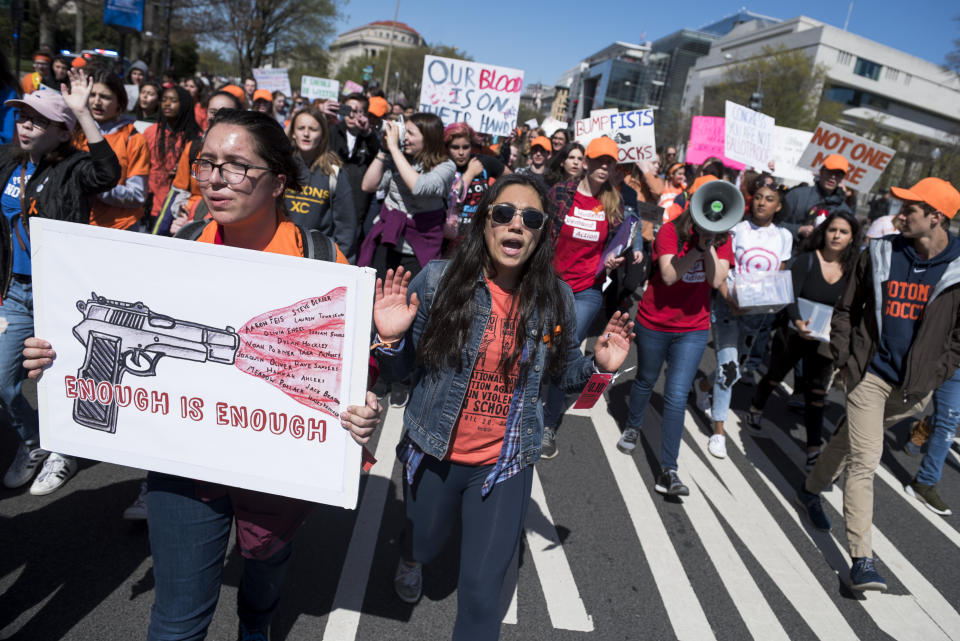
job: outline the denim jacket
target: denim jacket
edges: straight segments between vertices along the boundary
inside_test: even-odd
[[[415,367],[411,395],[404,414],[404,428],[408,437],[425,453],[442,460],[450,446],[451,435],[461,410],[485,329],[491,313],[492,300],[483,276],[479,274],[473,301],[475,314],[469,342],[463,349],[462,355],[464,366],[459,373],[454,366],[437,371],[414,365],[416,350],[427,323],[436,292],[448,261],[435,260],[430,262],[411,282],[409,294],[416,293],[421,302],[415,319],[391,365],[397,373],[409,371]],[[528,323],[525,353],[533,358],[524,386],[520,420],[520,442],[519,461],[521,468],[534,463],[540,458],[543,427],[543,407],[539,394],[546,363],[547,343],[537,330],[537,318]],[[564,361],[559,387],[568,392],[581,390],[596,370],[593,359],[584,356],[575,340],[575,328],[569,327],[565,330]],[[561,283],[568,322],[576,322],[573,294],[568,285]],[[551,327],[557,323],[547,323]]]

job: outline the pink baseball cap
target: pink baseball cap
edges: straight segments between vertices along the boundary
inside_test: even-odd
[[[60,92],[55,90],[47,89],[41,89],[25,95],[20,99],[5,100],[4,105],[9,106],[21,107],[26,106],[31,108],[39,114],[52,121],[62,123],[68,131],[72,131],[76,125],[77,119],[75,115],[66,104]]]

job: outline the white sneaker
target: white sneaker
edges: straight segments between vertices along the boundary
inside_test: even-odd
[[[147,488],[147,484],[144,480],[140,486],[139,494],[133,503],[124,510],[123,517],[126,520],[147,520],[147,506],[146,502]]]
[[[55,491],[64,485],[68,479],[78,471],[77,459],[55,453],[51,453],[43,465],[39,474],[31,486],[30,494],[37,496],[47,495]]]
[[[31,480],[37,468],[49,455],[48,451],[21,443],[18,448],[15,458],[6,472],[3,481],[5,487],[12,489],[21,487]]]
[[[714,457],[722,459],[727,457],[727,453],[725,445],[725,435],[719,434],[715,434],[710,436],[708,444],[708,450]]]

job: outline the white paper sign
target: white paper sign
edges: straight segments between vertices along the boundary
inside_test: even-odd
[[[799,162],[800,167],[818,173],[825,158],[832,154],[841,154],[848,160],[850,167],[843,183],[858,191],[869,192],[890,162],[895,154],[896,150],[851,133],[832,125],[820,122]]]
[[[257,82],[257,88],[272,91],[279,91],[288,97],[292,95],[291,86],[289,80],[288,69],[284,68],[257,68],[253,69],[253,77]]]
[[[574,122],[574,139],[586,147],[592,140],[601,136],[607,136],[616,142],[618,147],[618,164],[633,163],[645,160],[652,160],[655,156],[654,111],[650,109],[620,112],[606,110],[591,112],[591,117]]]
[[[778,126],[774,130],[774,157],[775,169],[772,173],[776,176],[786,180],[798,183],[803,182],[810,183],[813,177],[811,171],[797,167],[801,157],[811,140],[812,132]]]
[[[725,156],[761,171],[767,170],[769,162],[774,159],[774,132],[775,122],[773,118],[730,101],[725,101]]]
[[[301,77],[301,96],[309,100],[322,99],[337,101],[339,98],[339,81],[335,80],[305,75]]]
[[[314,260],[36,218],[31,227],[36,333],[54,344],[58,356],[38,385],[41,446],[58,452],[232,486],[351,508],[356,506],[361,449],[340,425],[339,414],[349,405],[364,403],[374,278],[372,270]],[[143,278],[143,274],[164,274],[160,279]]]
[[[434,113],[447,125],[457,122],[465,122],[478,132],[499,135],[508,135],[516,126],[523,81],[523,70],[475,62],[451,59],[428,55],[424,57],[424,63],[419,104],[419,111]]]
[[[537,128],[539,125],[538,121],[536,118],[532,118],[527,121],[524,124],[533,129]]]
[[[547,117],[541,125],[541,127],[549,138],[558,130],[565,129],[567,128],[567,124],[551,117]]]

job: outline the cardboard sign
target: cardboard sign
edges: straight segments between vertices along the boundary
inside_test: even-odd
[[[31,228],[36,333],[55,345],[58,357],[38,384],[41,446],[58,452],[232,486],[351,508],[356,505],[361,449],[340,424],[339,415],[347,406],[364,403],[374,278],[372,270],[333,263],[38,218]],[[142,279],[140,267],[165,275],[163,279]]]
[[[895,150],[851,133],[837,127],[820,122],[800,160],[798,165],[815,173],[819,171],[825,158],[832,154],[842,154],[850,164],[850,169],[844,180],[845,184],[858,191],[869,192],[895,154]]]
[[[558,130],[565,129],[567,128],[567,124],[551,117],[547,117],[540,126],[544,131],[546,136],[551,137]]]
[[[686,162],[699,165],[712,156],[722,159],[724,165],[735,170],[741,170],[745,168],[743,164],[724,156],[725,132],[725,119],[721,117],[701,116],[694,116],[692,119],[689,143],[685,156]]]
[[[289,79],[288,70],[285,68],[257,68],[253,69],[253,77],[257,82],[257,88],[272,91],[279,91],[288,97],[292,95],[292,91]]]
[[[618,164],[633,163],[645,160],[652,160],[656,155],[655,146],[654,113],[651,108],[626,112],[620,112],[604,110],[591,112],[591,117],[574,122],[574,134],[575,140],[586,147],[592,140],[601,136],[607,136],[618,144]]]
[[[339,81],[323,78],[304,75],[301,78],[301,96],[310,100],[316,99],[337,101],[339,98]]]
[[[772,173],[776,176],[786,180],[798,183],[805,182],[810,183],[813,177],[810,171],[798,167],[798,163],[812,136],[812,132],[778,126],[775,126],[774,137],[774,158],[775,168]]]
[[[536,129],[539,125],[538,121],[536,118],[532,118],[530,119],[524,123],[526,125],[532,129]]]
[[[524,75],[522,70],[468,61],[457,60],[427,55],[424,59],[423,73],[419,103],[419,111],[434,113],[447,125],[457,122],[465,122],[478,132],[499,135],[508,135],[516,126]]]
[[[364,91],[363,86],[351,80],[347,80],[344,84],[344,94],[361,93],[361,95]]]
[[[768,163],[774,159],[774,131],[775,123],[774,118],[730,101],[725,101],[725,129],[724,152],[725,156],[761,171],[768,170]]]

